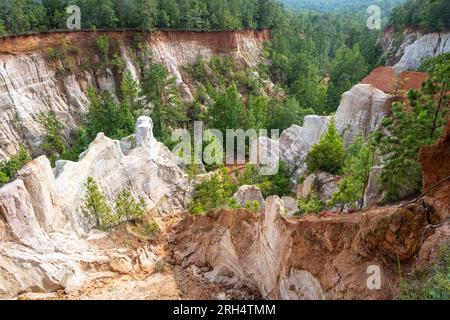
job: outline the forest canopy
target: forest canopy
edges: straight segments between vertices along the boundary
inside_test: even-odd
[[[390,24],[394,26],[397,30],[407,27],[420,28],[431,31],[440,31],[450,28],[450,1],[446,0],[409,0],[402,5],[395,8],[392,15]]]
[[[155,0],[5,0],[0,0],[0,33],[22,33],[32,31],[45,31],[65,28],[68,15],[65,10],[68,5],[74,4],[80,7],[82,28],[86,29],[97,28],[133,28],[150,31],[156,28],[184,29],[189,30],[222,30],[251,28],[251,29],[274,28],[283,18],[283,7],[275,0]]]

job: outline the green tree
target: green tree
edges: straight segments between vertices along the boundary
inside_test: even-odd
[[[54,165],[55,161],[66,155],[67,150],[64,142],[62,139],[61,133],[64,128],[62,124],[56,116],[57,115],[53,112],[46,113],[48,114],[42,113],[40,114],[39,119],[41,125],[45,131],[45,136],[41,145],[43,151],[49,158],[50,162]]]
[[[397,102],[393,104],[391,116],[382,120],[386,131],[376,133],[376,139],[380,152],[384,159],[385,165],[382,171],[381,178],[385,193],[385,200],[397,200],[420,191],[422,186],[421,179],[421,168],[416,159],[421,146],[434,144],[441,135],[449,113],[450,98],[448,92],[450,77],[450,69],[448,60],[438,58],[431,61],[428,67],[431,72],[430,78],[423,83],[421,90],[412,90],[408,92],[408,108],[404,103]]]
[[[170,137],[170,130],[175,127],[178,122],[185,121],[185,113],[184,113],[179,91],[177,89],[175,78],[171,75],[165,66],[152,62],[144,72],[141,87],[142,85],[142,92],[146,99],[147,103],[151,103],[153,107],[151,115],[154,123],[154,135],[161,141],[168,141]]]
[[[298,207],[301,213],[304,214],[315,213],[319,213],[324,210],[325,206],[319,199],[315,194],[312,194],[307,197],[298,199]]]
[[[217,208],[228,207],[234,208],[237,207],[235,199],[232,198],[233,194],[237,191],[237,184],[233,182],[226,169],[224,169],[215,174],[208,180],[206,180],[197,185],[196,185],[192,201],[189,208],[190,213],[196,215],[200,215]]]
[[[215,103],[208,109],[208,116],[212,127],[225,133],[226,129],[232,129],[245,128],[247,121],[244,109],[244,104],[235,84],[233,82],[225,91],[224,93],[216,92],[213,98]]]
[[[92,177],[88,177],[87,181],[85,184],[86,193],[85,198],[85,205],[88,213],[96,219],[96,225],[103,229],[109,229],[117,222],[113,214],[111,209],[107,203],[105,197]]]
[[[359,81],[360,81],[367,71],[367,66],[365,61],[359,50],[359,46],[356,45],[351,49],[344,46],[337,50],[336,55],[332,63],[332,66],[330,74],[331,80],[329,88],[328,105],[328,111],[331,112],[335,111],[340,102],[342,94],[349,89]]]
[[[144,31],[153,31],[156,26],[157,22],[157,0],[137,0],[137,15],[136,19],[138,24],[137,27]]]
[[[17,173],[27,162],[31,160],[31,158],[25,147],[21,145],[17,154],[11,156],[9,160],[0,162],[0,185],[10,182],[14,178]]]
[[[79,6],[82,13],[82,28],[88,29],[97,28],[114,28],[117,23],[117,19],[116,14],[114,10],[114,4],[112,0],[76,0],[75,4]]]
[[[333,196],[331,200],[332,205],[340,205],[342,212],[345,205],[354,205],[357,201],[362,199],[367,183],[371,168],[373,164],[373,151],[369,145],[365,142],[363,137],[359,136],[348,148],[343,169],[343,178],[338,183],[339,190]]]
[[[146,213],[147,209],[144,199],[140,196],[137,201],[135,199],[129,190],[122,190],[117,196],[115,200],[115,209],[118,221],[121,222],[133,220],[138,220],[142,219]]]
[[[334,174],[341,174],[345,159],[345,151],[342,138],[336,128],[334,121],[332,119],[326,133],[321,138],[318,144],[313,146],[308,154],[306,161],[308,171],[311,173],[318,171],[325,171]]]

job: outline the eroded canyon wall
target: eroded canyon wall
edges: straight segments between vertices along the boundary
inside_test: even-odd
[[[34,150],[38,150],[43,137],[44,131],[39,122],[39,114],[53,111],[64,124],[63,136],[68,139],[75,127],[79,124],[88,107],[86,91],[90,85],[117,95],[120,84],[120,75],[111,67],[98,68],[104,60],[96,47],[96,39],[101,36],[106,36],[110,39],[111,49],[116,51],[123,58],[125,70],[130,72],[133,77],[138,80],[145,65],[151,59],[165,65],[176,79],[184,98],[188,100],[192,98],[192,86],[186,80],[182,67],[194,62],[200,57],[208,59],[215,55],[228,54],[247,66],[256,66],[260,60],[263,43],[270,38],[270,32],[266,30],[256,31],[244,31],[223,32],[197,32],[157,31],[150,34],[127,31],[91,32],[83,31],[9,37],[0,39],[0,160],[7,158],[18,151],[20,144],[24,144]],[[62,59],[55,61],[49,57],[49,48],[59,48],[63,43],[71,47],[73,52],[68,54],[74,62],[75,68],[68,74],[61,74]]]

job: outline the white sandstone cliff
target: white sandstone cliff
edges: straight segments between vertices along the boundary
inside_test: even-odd
[[[80,125],[88,107],[86,91],[90,85],[102,90],[108,90],[117,98],[120,78],[109,68],[88,71],[81,67],[80,61],[86,59],[100,62],[101,58],[94,56],[77,57],[79,70],[72,70],[73,74],[66,76],[57,73],[62,61],[50,61],[47,51],[49,47],[60,47],[62,39],[80,49],[80,55],[95,55],[95,48],[90,48],[92,36],[90,32],[58,33],[42,35],[34,35],[0,39],[0,162],[19,150],[20,144],[24,144],[34,151],[38,151],[45,131],[39,123],[39,114],[53,111],[64,126],[63,137],[69,139],[75,128]],[[189,101],[192,97],[191,89],[188,85],[183,67],[196,61],[199,56],[207,60],[214,55],[231,55],[245,66],[256,66],[261,59],[262,45],[270,36],[268,31],[247,31],[204,33],[158,31],[142,38],[149,50],[137,50],[133,41],[136,34],[110,32],[105,34],[113,41],[117,41],[118,51],[124,62],[124,67],[134,79],[139,81],[142,71],[138,56],[143,53],[145,62],[151,59],[164,64],[176,79],[183,97]],[[40,45],[41,41],[46,45]]]
[[[144,197],[148,210],[158,214],[183,210],[188,202],[190,189],[187,176],[176,164],[176,159],[165,146],[155,140],[152,133],[152,123],[149,117],[141,117],[138,122],[135,146],[125,156],[121,150],[119,141],[114,141],[100,134],[78,163],[68,162],[59,163],[56,178],[46,157],[41,157],[30,162],[19,172],[17,179],[0,189],[0,298],[12,297],[23,292],[51,292],[61,289],[72,290],[106,272],[126,273],[141,267],[142,252],[138,254],[124,249],[102,249],[91,243],[89,239],[103,236],[92,232],[92,217],[87,217],[84,208],[85,182],[90,175],[97,181],[108,202],[112,204],[117,193],[124,189],[128,189],[137,197]]]

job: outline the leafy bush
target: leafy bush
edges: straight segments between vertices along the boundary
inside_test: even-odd
[[[202,214],[214,209],[221,208],[236,208],[236,202],[233,196],[237,189],[237,185],[230,177],[226,169],[224,169],[215,174],[208,180],[203,181],[195,187],[194,195],[189,210],[191,214],[197,215]]]
[[[0,185],[5,184],[9,182],[14,178],[16,174],[31,158],[24,146],[20,146],[19,151],[16,155],[11,156],[9,160],[7,161],[0,162]]]
[[[335,174],[340,174],[344,165],[345,159],[345,152],[342,138],[336,128],[334,121],[332,120],[326,133],[321,138],[318,144],[313,146],[307,157],[306,162],[309,173],[313,173],[317,171],[323,171]]]
[[[114,212],[108,204],[104,195],[92,177],[89,177],[85,185],[86,191],[85,202],[86,208],[89,214],[96,219],[96,223],[98,227],[105,230],[109,230],[115,227],[121,223],[137,220],[141,220],[145,214],[147,210],[145,202],[141,197],[136,200],[129,190],[124,190],[118,193],[115,200],[115,208]]]
[[[144,229],[146,234],[147,235],[151,237],[155,235],[156,233],[160,231],[160,225],[155,221],[151,221],[153,222],[149,222],[144,225]]]
[[[109,229],[117,222],[112,212],[112,210],[107,203],[105,197],[92,177],[88,177],[87,181],[85,185],[86,190],[85,203],[88,214],[96,219],[97,226],[103,229]]]
[[[61,132],[64,128],[61,122],[60,122],[53,111],[48,113],[41,113],[39,116],[39,121],[41,125],[44,129],[46,134],[41,145],[41,147],[44,152],[49,158],[52,164],[54,165],[55,161],[62,157],[67,152],[66,147],[63,141],[61,136]]]
[[[256,200],[252,200],[254,201],[248,201],[246,204],[245,208],[255,213],[260,211],[260,205],[258,201]]]
[[[319,213],[324,210],[325,206],[324,205],[318,198],[315,194],[312,194],[307,197],[298,199],[298,207],[300,211],[302,214],[315,213]]]
[[[129,190],[122,190],[117,196],[115,200],[115,209],[117,218],[116,218],[118,222],[123,222],[138,219],[142,219],[146,212],[147,208],[144,199],[140,196],[137,202]]]
[[[154,268],[155,272],[162,273],[164,273],[169,267],[169,266],[164,260],[160,260],[155,263]]]
[[[279,162],[279,171],[274,175],[260,175],[259,171],[259,167],[256,165],[247,165],[243,173],[242,173],[237,176],[239,185],[254,185],[258,186],[261,190],[263,197],[265,198],[271,195],[285,196],[292,194],[290,177],[292,172],[283,162]]]
[[[97,48],[102,55],[106,62],[107,61],[109,60],[109,58],[110,40],[109,39],[106,35],[105,35],[98,37],[96,40],[96,44]]]
[[[59,48],[52,48],[51,46],[48,50],[48,55],[49,59],[54,60],[60,60],[64,58],[64,52]]]
[[[400,293],[400,298],[403,300],[450,300],[450,244],[440,247],[437,261],[432,265],[424,270],[417,271],[411,280],[404,282],[401,278]]]
[[[373,152],[364,140],[363,136],[359,136],[349,147],[346,151],[346,158],[343,170],[343,174],[344,176],[338,183],[339,190],[333,196],[331,200],[331,205],[341,205],[341,212],[346,204],[352,205],[358,200],[362,199],[368,180],[371,168],[373,164]]]

